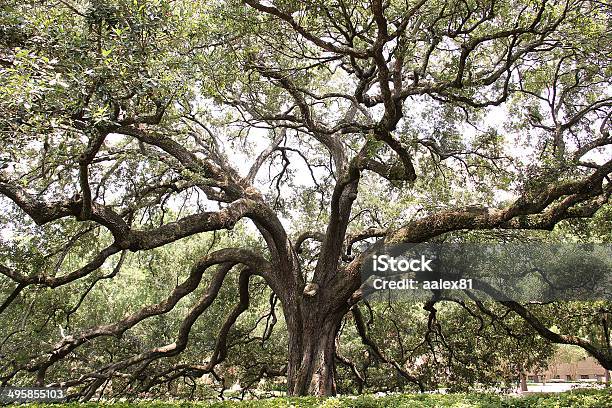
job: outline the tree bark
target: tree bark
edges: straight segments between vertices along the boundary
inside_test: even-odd
[[[295,311],[288,314],[285,312],[289,338],[287,382],[288,394],[295,396],[309,395],[324,396],[331,396],[336,394],[336,388],[335,341],[343,314],[339,313],[328,314],[324,307],[319,307],[320,301],[308,306],[301,312]]]
[[[527,382],[527,378],[525,373],[521,372],[520,375],[520,391],[522,392],[526,392],[528,391]]]

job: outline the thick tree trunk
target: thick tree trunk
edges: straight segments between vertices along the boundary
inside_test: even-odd
[[[520,391],[522,392],[526,392],[528,391],[527,380],[526,374],[522,372],[521,371],[519,375],[520,377]]]
[[[335,338],[343,315],[328,315],[319,308],[310,308],[310,312],[301,314],[293,313],[286,317],[289,334],[289,356],[287,377],[288,387],[288,394],[297,396],[304,395],[331,396],[336,394],[335,375],[336,371],[335,358]]]

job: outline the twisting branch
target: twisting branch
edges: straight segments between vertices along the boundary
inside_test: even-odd
[[[125,260],[126,254],[126,250],[122,251],[119,259],[117,263],[113,269],[109,274],[97,277],[87,288],[81,295],[78,301],[66,314],[66,327],[68,327],[70,323],[70,316],[76,312],[79,308],[87,296],[95,286],[99,282],[102,280],[111,279],[116,276],[119,272]]]
[[[397,362],[393,359],[389,357],[383,352],[380,349],[374,340],[368,335],[366,326],[364,322],[362,313],[358,307],[354,306],[351,310],[355,325],[360,336],[364,344],[369,347],[377,358],[393,367],[403,377],[408,381],[418,386],[421,392],[424,392],[425,388],[421,380],[408,372]]]
[[[298,236],[295,241],[294,245],[297,253],[301,253],[302,251],[302,246],[305,241],[309,239],[316,241],[322,242],[324,240],[325,236],[323,233],[311,231],[306,231]]]
[[[376,244],[405,242],[409,243],[424,242],[445,233],[464,229],[475,230],[502,229],[551,229],[560,221],[571,218],[590,217],[602,206],[607,203],[612,192],[612,185],[602,185],[612,171],[612,160],[600,166],[590,175],[579,180],[547,185],[535,191],[529,191],[504,208],[471,207],[440,211],[413,221],[403,227],[390,231]],[[377,246],[373,246],[350,262],[341,272],[342,280],[345,284],[340,284],[337,290],[343,293],[350,292],[348,304],[353,305],[362,299],[363,294],[360,289],[360,267],[367,257]]]
[[[27,364],[23,369],[37,372],[37,383],[42,384],[48,368],[86,342],[102,336],[118,336],[145,319],[169,312],[179,301],[197,288],[202,278],[203,273],[212,265],[225,263],[232,266],[238,263],[248,265],[263,275],[269,277],[271,270],[270,263],[257,254],[245,249],[228,248],[211,253],[204,257],[193,267],[189,276],[183,283],[176,287],[170,295],[163,301],[157,304],[148,306],[112,324],[91,327],[77,334],[67,336],[53,346],[52,351],[38,360]],[[210,287],[209,294],[205,303],[213,300],[221,286],[224,278],[230,268],[221,268]]]
[[[96,379],[109,379],[118,372],[139,363],[144,363],[136,373],[140,372],[154,360],[176,356],[185,350],[187,346],[191,329],[196,320],[212,303],[216,297],[227,274],[235,264],[234,262],[220,263],[217,272],[214,276],[208,289],[191,308],[182,321],[178,331],[177,340],[173,343],[151,349],[117,362],[109,364],[91,373],[83,375],[79,378],[65,383],[52,384],[58,386],[77,385],[91,378]],[[246,267],[241,270],[239,277],[239,301],[226,319],[218,335],[214,350],[207,364],[196,366],[189,366],[190,374],[200,376],[206,373],[212,373],[215,367],[226,359],[227,353],[227,341],[230,330],[240,315],[249,308],[249,280],[252,275],[260,273]],[[82,399],[87,401],[103,383],[95,380],[81,391]],[[142,389],[149,389],[158,382],[159,376],[155,376],[143,384]],[[253,266],[263,266],[267,268],[265,264],[261,265],[253,264]]]
[[[367,58],[368,54],[366,51],[354,49],[355,48],[340,45],[336,45],[313,34],[297,23],[291,15],[285,13],[273,6],[264,5],[255,0],[244,0],[245,3],[256,10],[272,15],[289,24],[295,31],[314,44],[327,51],[349,56],[356,58]]]
[[[562,344],[576,345],[587,351],[591,355],[606,369],[612,369],[612,355],[606,350],[600,349],[586,339],[576,336],[570,335],[566,335],[554,332],[547,327],[536,315],[521,304],[508,298],[484,281],[478,281],[476,288],[482,290],[491,296],[497,299],[499,303],[519,315],[543,337],[555,343]]]

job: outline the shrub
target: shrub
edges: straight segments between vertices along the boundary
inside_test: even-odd
[[[98,403],[70,403],[51,406],[47,404],[28,404],[26,408],[316,408],[496,408],[612,408],[612,389],[603,390],[576,390],[563,393],[547,394],[540,394],[525,396],[506,396],[495,394],[474,393],[468,394],[405,394],[389,395],[380,397],[369,395],[354,397],[320,398],[315,397],[273,398],[258,400],[205,402],[207,401],[187,402],[171,402],[157,401],[153,402],[117,403],[102,402]]]

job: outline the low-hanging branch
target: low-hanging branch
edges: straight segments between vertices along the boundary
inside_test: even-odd
[[[194,265],[188,278],[174,289],[172,293],[163,301],[157,304],[147,306],[115,323],[105,325],[95,326],[75,334],[67,336],[53,346],[51,351],[45,356],[23,366],[22,369],[32,372],[37,371],[37,383],[43,383],[48,368],[82,345],[96,338],[106,336],[119,336],[145,319],[167,313],[183,298],[196,290],[205,271],[211,266],[217,264],[227,264],[227,267],[220,269],[213,279],[206,296],[199,307],[204,308],[198,315],[202,313],[214,299],[218,293],[225,277],[233,265],[240,263],[251,267],[263,276],[268,276],[271,270],[268,262],[260,256],[246,249],[232,248],[226,248],[212,253],[204,257]],[[188,323],[184,331],[191,327],[193,322]],[[4,382],[9,378],[2,378]],[[193,312],[197,314],[199,309]]]

